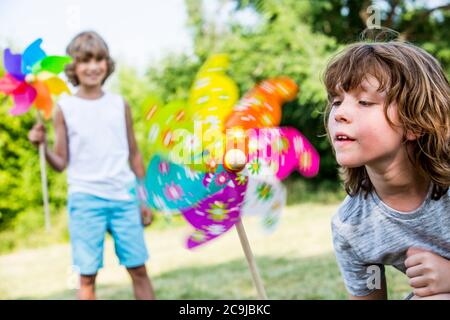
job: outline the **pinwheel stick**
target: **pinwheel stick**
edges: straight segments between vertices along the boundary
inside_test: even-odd
[[[256,288],[258,295],[259,299],[263,300],[267,300],[268,298],[266,294],[264,286],[256,264],[256,262],[251,249],[244,227],[240,218],[236,224],[235,224],[240,240],[243,249],[247,260],[254,284]]]
[[[41,180],[43,200],[44,207],[45,221],[45,227],[47,232],[50,232],[51,228],[49,207],[48,194],[47,175],[46,170],[45,147],[45,143],[40,143],[39,146],[40,167],[41,175]],[[37,112],[37,119],[38,123],[43,123],[42,117],[39,110]]]

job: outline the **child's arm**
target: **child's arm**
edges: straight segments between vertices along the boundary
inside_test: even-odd
[[[412,288],[414,288],[414,294],[419,297],[429,297],[443,294],[447,294],[447,300],[450,296],[450,261],[430,251],[419,248],[412,247],[407,250],[407,258],[405,261],[406,273],[409,278],[409,282]]]
[[[49,147],[47,143],[45,127],[43,123],[39,123],[34,125],[30,131],[28,137],[30,141],[36,146],[41,143],[45,143],[45,150],[46,158],[51,167],[57,171],[62,172],[67,166],[68,158],[68,154],[67,131],[65,123],[63,114],[60,108],[57,106],[55,113],[53,122],[55,133],[55,140],[53,148],[53,152]]]
[[[131,110],[128,104],[129,103],[125,103],[126,119],[127,131],[127,135],[129,147],[129,155],[130,165],[132,170],[135,174],[138,179],[143,179],[145,176],[145,168],[142,157],[138,148],[135,137],[133,126]]]
[[[137,145],[133,128],[132,116],[130,106],[125,102],[126,125],[127,129],[127,135],[129,147],[129,157],[130,165],[131,169],[139,180],[144,179],[145,175],[145,168],[143,160],[140,152]],[[143,224],[147,225],[151,224],[152,220],[152,213],[150,209],[144,206],[141,206],[141,211]]]
[[[385,271],[384,265],[372,265],[360,258],[345,236],[341,232],[340,226],[342,222],[339,215],[335,215],[332,220],[332,228],[333,244],[337,262],[342,275],[345,286],[348,292],[349,299],[354,300],[387,300],[387,295]]]

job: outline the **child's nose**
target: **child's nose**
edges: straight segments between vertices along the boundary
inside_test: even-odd
[[[346,122],[346,123],[350,122],[350,116],[346,108],[345,108],[341,105],[336,109],[334,114],[334,118],[336,122]]]
[[[98,63],[95,61],[91,61],[88,65],[88,69],[93,70],[97,69],[98,67]]]
[[[341,112],[336,112],[335,115],[335,121],[338,122],[349,122],[348,120],[348,116]]]

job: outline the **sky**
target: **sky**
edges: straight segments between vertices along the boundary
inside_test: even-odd
[[[35,39],[40,37],[44,39],[42,47],[48,54],[57,55],[65,54],[65,48],[72,38],[81,31],[88,30],[95,30],[105,39],[109,46],[112,56],[117,60],[142,69],[149,63],[156,62],[167,53],[192,52],[192,36],[186,26],[187,15],[184,0],[123,0],[119,1],[95,0],[0,0],[0,47],[7,47],[12,46],[19,52]]]

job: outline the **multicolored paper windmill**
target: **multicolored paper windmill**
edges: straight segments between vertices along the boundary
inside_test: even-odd
[[[22,54],[13,54],[9,48],[5,49],[4,54],[4,66],[7,72],[0,80],[0,92],[12,97],[14,105],[10,112],[11,115],[16,116],[26,113],[34,105],[36,108],[44,113],[44,118],[47,119],[51,118],[53,105],[52,95],[57,96],[64,92],[71,94],[64,81],[57,76],[62,72],[66,64],[73,60],[67,56],[49,56],[41,49],[42,39],[37,39],[26,48]],[[39,150],[42,190],[44,208],[46,231],[50,232],[50,216],[47,185],[47,178],[45,160],[45,147],[42,142],[39,146]],[[42,121],[39,111],[37,113],[38,122]]]
[[[62,72],[66,64],[71,62],[71,58],[67,56],[48,56],[41,48],[42,39],[37,39],[25,49],[22,54],[13,54],[9,48],[4,51],[4,66],[7,72],[5,76],[0,81],[0,92],[13,97],[14,107],[9,111],[13,115],[20,115],[26,112],[34,105],[37,109],[42,110],[46,119],[51,118],[53,104],[52,95],[59,95],[64,92],[71,93],[63,80],[58,77],[58,74]]]
[[[286,192],[281,182],[294,170],[298,170],[304,177],[311,177],[317,174],[319,167],[319,155],[306,138],[296,128],[280,127],[282,104],[294,99],[298,93],[298,87],[291,79],[284,77],[265,80],[258,84],[238,101],[238,91],[236,83],[226,75],[229,58],[225,55],[214,55],[202,66],[193,84],[188,101],[176,101],[163,106],[156,103],[150,105],[145,116],[148,132],[148,141],[154,154],[150,162],[144,182],[147,196],[146,204],[162,212],[180,211],[184,217],[195,229],[186,244],[189,249],[196,247],[222,235],[237,223],[242,215],[261,213],[263,224],[267,230],[273,230],[277,223],[286,200]]]

